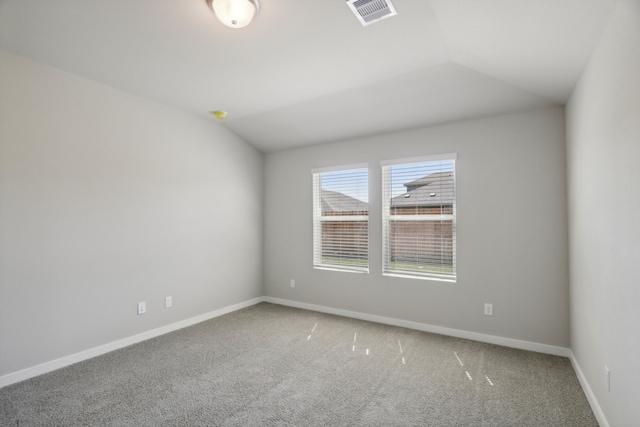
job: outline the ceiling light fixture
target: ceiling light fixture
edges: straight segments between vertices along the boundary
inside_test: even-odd
[[[207,3],[221,22],[227,26],[234,28],[242,28],[246,26],[251,22],[255,15],[259,13],[260,9],[259,0],[207,0]]]

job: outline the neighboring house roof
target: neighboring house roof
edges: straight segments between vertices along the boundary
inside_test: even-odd
[[[407,188],[407,192],[391,199],[391,207],[414,206],[429,206],[452,205],[454,196],[454,181],[453,172],[440,172],[431,174],[403,185]]]
[[[368,211],[368,203],[338,192],[326,190],[322,190],[322,212],[347,212]]]

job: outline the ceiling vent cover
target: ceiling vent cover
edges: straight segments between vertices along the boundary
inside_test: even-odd
[[[396,11],[390,0],[347,0],[347,4],[354,13],[363,26],[371,24],[383,19],[396,15]]]

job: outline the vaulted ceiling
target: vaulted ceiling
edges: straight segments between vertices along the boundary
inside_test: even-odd
[[[212,118],[209,112],[223,109],[230,114],[222,124],[263,152],[334,141],[416,127],[529,110],[566,102],[618,0],[392,0],[398,15],[363,28],[343,0],[261,0],[261,12],[250,26],[239,30],[225,27],[215,17],[204,0],[0,0],[0,48],[131,93]]]

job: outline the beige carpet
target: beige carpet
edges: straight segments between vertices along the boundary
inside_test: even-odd
[[[405,426],[598,426],[567,359],[308,311],[263,303],[191,327],[101,356],[0,390],[0,426]]]

